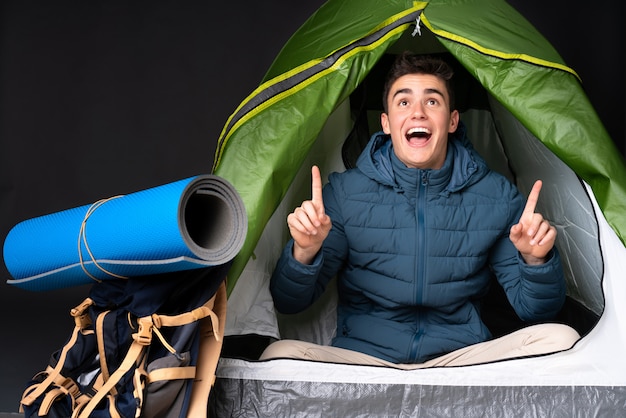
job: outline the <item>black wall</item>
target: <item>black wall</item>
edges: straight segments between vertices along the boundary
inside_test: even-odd
[[[0,234],[3,241],[11,226],[23,220],[85,204],[106,197],[149,188],[210,170],[216,141],[225,122],[234,109],[259,83],[277,53],[294,31],[324,2],[320,0],[301,2],[282,0],[227,2],[215,6],[209,1],[151,1],[147,2],[87,1],[6,0],[0,4]],[[510,0],[555,46],[569,65],[579,72],[589,97],[622,153],[626,148],[625,118],[624,5],[617,1],[598,9],[560,0]],[[46,364],[51,352],[63,344],[73,325],[67,311],[85,297],[88,287],[34,294],[4,284],[9,274],[0,262],[0,333],[2,340],[0,355],[0,411],[16,412],[23,384]]]
[[[323,3],[319,1],[296,2],[284,0],[224,2],[200,1],[37,1],[6,0],[1,3],[0,84],[0,233],[2,242],[11,227],[22,220],[94,202],[102,198],[156,186],[211,171],[216,140],[229,115],[244,98],[255,89],[288,37]],[[0,411],[16,412],[24,383],[47,364],[50,354],[64,343],[73,326],[68,312],[85,297],[89,286],[42,293],[29,292],[4,284],[9,277],[2,261],[0,269]]]

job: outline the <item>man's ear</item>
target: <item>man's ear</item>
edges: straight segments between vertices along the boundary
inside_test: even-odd
[[[386,113],[381,113],[381,125],[384,133],[386,134],[390,134],[392,132],[390,132],[388,116]]]
[[[454,109],[451,113],[450,118],[450,122],[449,129],[448,133],[454,133],[458,127],[459,121],[460,116],[458,111]]]

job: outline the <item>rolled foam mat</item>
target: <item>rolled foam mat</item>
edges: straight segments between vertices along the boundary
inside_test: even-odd
[[[96,281],[171,272],[225,264],[237,254],[243,244],[247,230],[247,218],[242,200],[231,184],[217,175],[201,175],[126,195],[104,199],[95,203],[23,221],[14,226],[6,237],[4,245],[4,262],[13,279],[6,282],[27,290],[42,291],[81,285]]]

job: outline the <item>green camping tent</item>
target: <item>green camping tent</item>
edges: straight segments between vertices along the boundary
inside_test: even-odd
[[[229,310],[225,348],[211,405],[219,415],[256,416],[348,416],[367,411],[369,416],[415,414],[427,411],[434,416],[513,415],[522,410],[531,416],[572,415],[590,416],[622,412],[626,405],[626,365],[613,361],[626,351],[626,333],[621,325],[626,312],[622,299],[626,289],[619,275],[626,267],[626,166],[583,91],[580,79],[539,32],[503,0],[410,1],[330,0],[305,22],[281,50],[259,87],[242,102],[227,122],[220,137],[214,161],[214,173],[227,179],[239,192],[247,209],[249,225],[247,239],[229,274]],[[381,106],[380,78],[390,58],[404,50],[447,56],[456,68],[461,116],[473,144],[494,170],[502,172],[525,193],[537,176],[544,178],[544,196],[551,196],[540,211],[556,224],[568,282],[568,306],[561,320],[575,326],[584,337],[569,351],[545,356],[456,369],[403,371],[289,360],[255,361],[256,336],[271,338],[300,338],[324,344],[332,338],[334,313],[332,292],[296,319],[275,314],[267,287],[268,278],[287,237],[284,217],[310,193],[309,165],[319,164],[324,174],[349,168],[363,143],[376,128]]]
[[[229,289],[233,288],[238,275],[250,256],[266,223],[282,198],[330,114],[347,98],[388,50],[399,48],[398,41],[406,42],[409,49],[427,52],[444,47],[507,109],[534,135],[591,186],[608,221],[622,240],[626,243],[626,220],[622,214],[626,204],[626,169],[622,159],[584,93],[575,71],[569,68],[550,44],[533,27],[505,2],[488,0],[419,2],[397,0],[384,2],[370,1],[330,1],[321,8],[288,41],[267,73],[261,85],[243,101],[229,119],[221,135],[215,157],[214,172],[230,181],[243,197],[249,216],[249,231],[246,243],[231,274]]]

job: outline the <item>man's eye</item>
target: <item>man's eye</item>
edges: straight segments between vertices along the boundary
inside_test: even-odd
[[[439,103],[438,102],[436,99],[429,99],[428,101],[427,99],[427,104],[431,106],[433,106]]]
[[[399,105],[404,107],[404,106],[408,105],[408,101],[404,100],[400,100],[402,101],[399,101]]]

